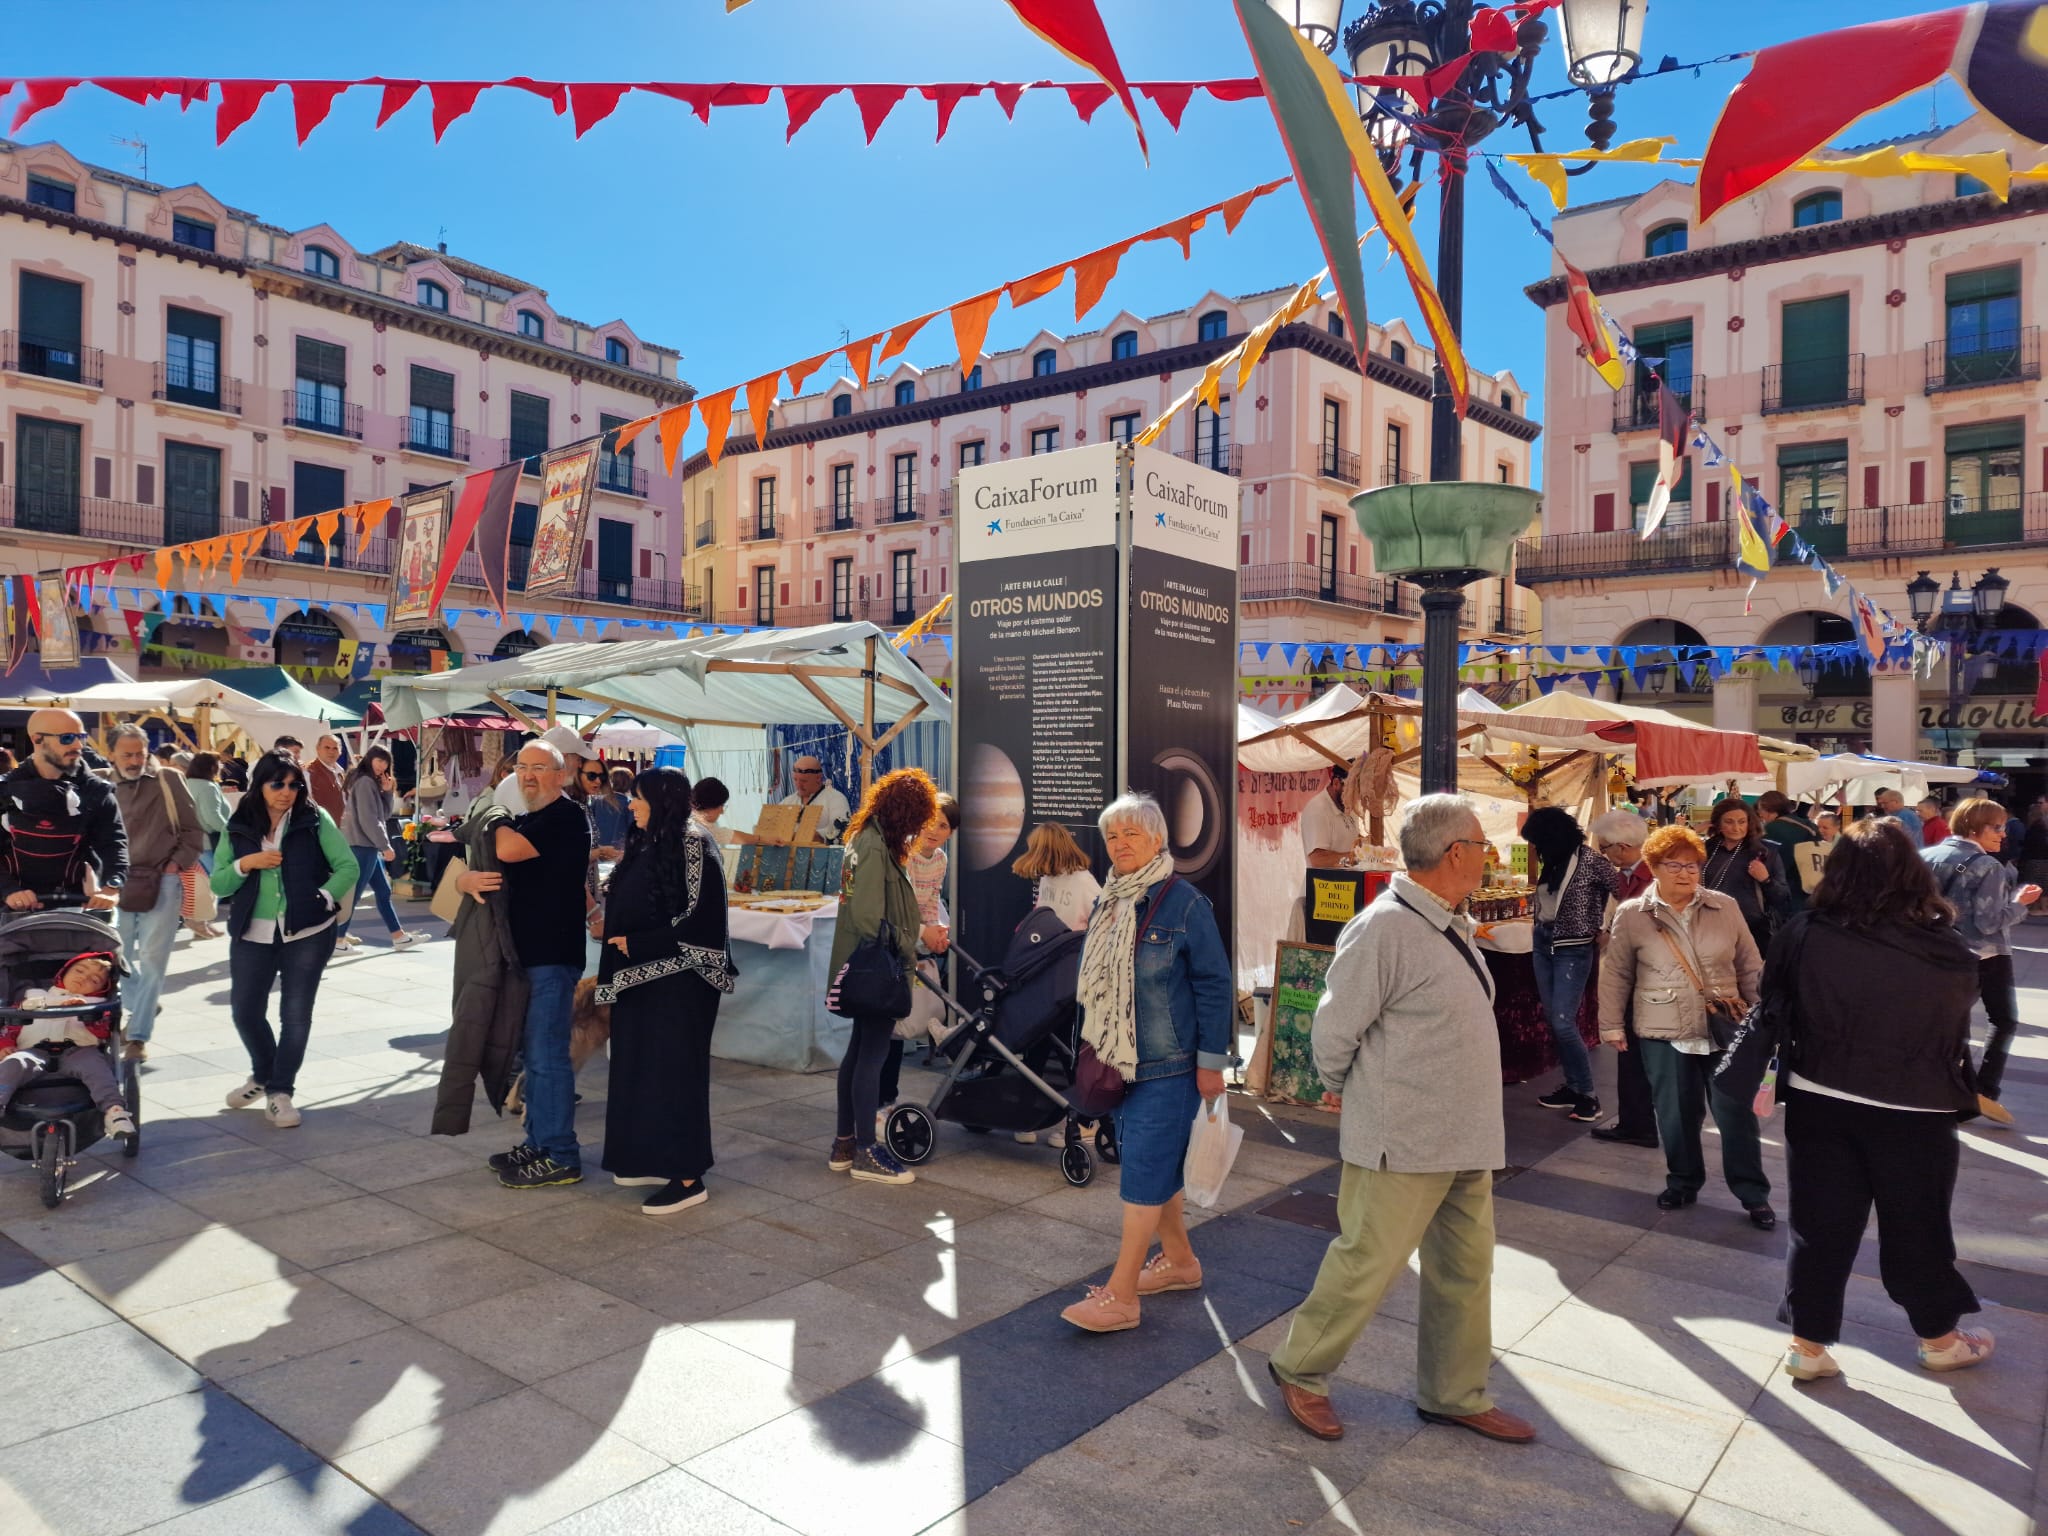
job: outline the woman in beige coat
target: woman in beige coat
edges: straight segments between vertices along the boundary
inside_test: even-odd
[[[1709,1107],[1721,1134],[1723,1177],[1755,1226],[1770,1231],[1776,1223],[1760,1153],[1758,1125],[1751,1105],[1731,1099],[1711,1084],[1716,1054],[1709,1024],[1709,1002],[1718,999],[1734,1017],[1746,1012],[1759,996],[1762,961],[1747,923],[1734,898],[1701,887],[1706,850],[1699,837],[1686,827],[1666,827],[1649,834],[1642,851],[1655,883],[1617,910],[1600,969],[1599,1007],[1602,1042],[1625,1050],[1624,1019],[1633,1007],[1633,1025],[1651,1088],[1667,1169],[1667,1187],[1656,1197],[1659,1208],[1673,1211],[1693,1204],[1706,1180],[1700,1130]]]

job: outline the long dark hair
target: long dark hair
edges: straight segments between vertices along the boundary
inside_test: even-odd
[[[1887,818],[1871,817],[1844,828],[1826,859],[1822,881],[1808,900],[1808,911],[1846,926],[1863,927],[1895,922],[1924,927],[1953,926],[1955,911],[1942,897],[1932,872],[1901,825]]]
[[[298,781],[294,808],[287,816],[287,822],[310,804],[306,772],[288,755],[273,751],[264,754],[250,770],[247,791],[229,817],[229,827],[240,829],[260,839],[268,835],[271,823],[269,809],[262,792],[265,786],[289,777]]]
[[[1573,855],[1586,844],[1584,830],[1570,812],[1560,807],[1542,807],[1528,814],[1522,829],[1522,837],[1536,853],[1540,861],[1540,877],[1546,889],[1554,892],[1560,889]]]
[[[370,746],[359,755],[345,776],[344,790],[351,789],[360,778],[373,775],[372,762],[380,759],[388,770],[393,767],[392,754],[384,746]]]
[[[683,771],[669,767],[656,767],[639,772],[634,781],[634,796],[647,802],[651,810],[646,828],[634,826],[627,832],[619,870],[651,860],[663,910],[671,919],[684,911],[688,898],[683,886],[684,854],[691,833],[692,784]]]
[[[1709,829],[1716,844],[1725,841],[1720,826],[1725,815],[1732,811],[1740,811],[1746,816],[1746,829],[1742,844],[1743,849],[1753,855],[1758,852],[1763,841],[1761,833],[1761,820],[1757,810],[1741,798],[1730,796],[1715,802],[1710,814]]]

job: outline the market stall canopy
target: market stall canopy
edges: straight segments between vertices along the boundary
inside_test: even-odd
[[[1420,704],[1416,700],[1381,694],[1362,694],[1340,683],[1300,708],[1274,721],[1240,705],[1238,759],[1242,766],[1259,772],[1303,772],[1327,769],[1341,762],[1347,766],[1374,744],[1375,716],[1420,717]],[[1247,716],[1267,720],[1266,728],[1246,736]]]
[[[1508,711],[1461,713],[1461,724],[1480,726],[1488,743],[1518,743],[1542,750],[1632,755],[1636,784],[1651,787],[1753,780],[1767,786],[1772,782],[1772,765],[1816,759],[1815,749],[1745,732],[1722,731],[1662,710],[1605,701],[1561,689]]]
[[[324,729],[322,721],[280,710],[207,677],[155,682],[115,681],[84,688],[44,693],[12,706],[34,708],[45,704],[65,706],[79,713],[152,714],[193,720],[203,708],[211,711],[267,750],[279,735],[293,735],[308,743]]]
[[[86,657],[76,667],[60,669],[54,673],[46,673],[33,658],[26,658],[0,681],[0,708],[23,707],[11,701],[38,695],[58,694],[108,683],[133,683],[134,679],[105,657]]]
[[[399,729],[489,703],[505,708],[514,691],[566,694],[664,726],[703,724],[837,724],[887,740],[882,721],[950,720],[950,702],[917,665],[892,645],[876,625],[858,622],[695,638],[549,645],[521,656],[442,672],[384,678],[382,696],[388,724]]]
[[[383,716],[379,695],[379,681],[371,678],[363,678],[351,682],[339,692],[335,701],[336,706],[352,713],[362,722],[374,726],[382,723]]]
[[[1897,789],[1910,800],[1924,798],[1932,784],[1972,784],[1997,778],[1973,768],[1884,758],[1861,754],[1836,754],[1787,765],[1783,790],[1796,799],[1814,799],[1845,787],[1852,805],[1872,803],[1879,789]]]
[[[360,711],[339,701],[325,698],[304,687],[281,666],[220,669],[211,674],[213,680],[282,712],[335,725],[350,726],[360,724],[363,718]]]

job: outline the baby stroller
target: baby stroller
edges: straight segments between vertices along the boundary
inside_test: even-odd
[[[76,894],[63,898],[44,897],[46,910],[0,915],[0,1024],[27,1024],[40,1020],[75,1020],[108,1029],[100,1050],[107,1055],[136,1130],[122,1138],[124,1157],[136,1157],[141,1142],[138,1062],[123,1059],[119,978],[129,973],[112,923],[85,911],[48,910],[57,901],[79,902]],[[42,1204],[54,1209],[63,1198],[68,1173],[82,1151],[104,1137],[103,1117],[79,1079],[57,1073],[38,1078],[16,1092],[0,1119],[0,1152],[35,1165],[40,1175]],[[33,1010],[11,1006],[29,987],[47,986],[70,958],[93,950],[111,955],[115,981],[108,1000],[75,1007]]]
[[[889,1114],[882,1133],[889,1150],[907,1165],[928,1161],[935,1146],[934,1118],[975,1131],[1039,1132],[1065,1123],[1061,1168],[1067,1182],[1078,1187],[1092,1180],[1094,1163],[1071,1104],[1049,1077],[1071,1084],[1078,1020],[1076,993],[1084,934],[1068,928],[1050,908],[1030,913],[1014,932],[1001,968],[984,968],[955,946],[949,950],[965,971],[966,990],[980,995],[972,1011],[934,987],[943,1009],[957,1021],[936,1047],[952,1064],[928,1106],[900,1105]],[[1107,1163],[1118,1161],[1112,1122],[1105,1118],[1098,1127],[1094,1151]]]

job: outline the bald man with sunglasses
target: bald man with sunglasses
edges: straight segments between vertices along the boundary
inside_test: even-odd
[[[115,907],[128,870],[127,838],[112,784],[87,771],[82,760],[89,739],[81,718],[66,709],[38,709],[28,720],[29,758],[0,781],[0,903],[13,912],[38,909],[51,895],[91,890],[86,905],[99,911]]]

